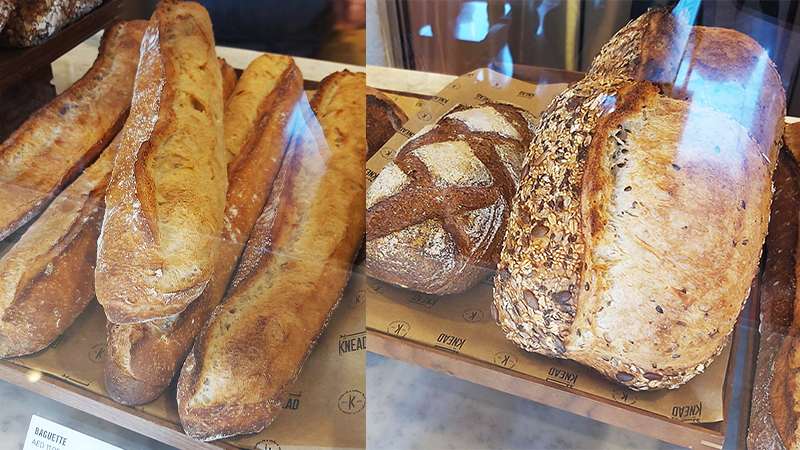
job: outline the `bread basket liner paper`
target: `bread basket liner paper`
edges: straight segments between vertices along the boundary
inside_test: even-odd
[[[722,421],[726,374],[730,352],[730,344],[726,346],[705,371],[678,389],[646,392],[636,392],[607,380],[597,372],[576,362],[551,358],[525,351],[506,339],[501,329],[491,317],[490,308],[494,281],[489,277],[467,292],[441,297],[403,289],[368,277],[367,329],[379,332],[534,377],[552,384],[599,397],[683,422],[710,423]],[[514,104],[533,113],[537,121],[552,99],[566,88],[566,84],[536,85],[515,79],[488,69],[479,69],[458,78],[416,111],[405,110],[410,118],[402,130],[397,133],[367,162],[366,171],[368,187],[407,139],[426,125],[434,123],[457,104],[477,105],[489,100]],[[413,102],[400,96],[399,103],[407,109]]]
[[[243,449],[252,449],[357,448],[366,448],[366,331],[365,327],[366,285],[363,264],[354,269],[340,301],[316,345],[303,366],[282,410],[268,427],[260,433],[224,439],[227,443]],[[105,313],[95,298],[70,327],[46,349],[31,355],[9,359],[4,363],[11,363],[48,374],[66,381],[78,387],[109,398],[104,381],[107,334]],[[180,425],[176,401],[176,378],[164,393],[152,403],[134,408],[155,417]],[[0,243],[0,258],[4,255],[29,227],[25,226]]]

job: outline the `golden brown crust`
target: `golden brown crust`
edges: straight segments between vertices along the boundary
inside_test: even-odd
[[[222,121],[222,78],[215,52],[210,20],[206,11],[195,2],[161,1],[153,16],[143,41],[141,62],[137,73],[130,117],[123,131],[123,139],[107,197],[107,208],[99,245],[95,281],[98,301],[103,305],[110,321],[117,323],[135,323],[171,316],[183,310],[202,292],[210,277],[219,249],[227,182]]]
[[[0,45],[14,47],[27,47],[36,45],[48,39],[68,24],[82,17],[101,4],[103,0],[26,0],[17,2],[16,8],[11,11],[5,30],[0,23]]]
[[[232,287],[199,336],[181,372],[178,385],[178,409],[185,432],[196,439],[211,440],[235,434],[257,432],[273,420],[303,364],[339,300],[350,273],[350,267],[364,233],[364,211],[365,99],[363,74],[333,75],[323,81],[311,102],[320,124],[308,117],[308,125],[301,123],[284,161],[270,197],[248,243]],[[325,140],[330,151],[318,150]]]
[[[78,81],[46,106],[39,110],[0,146],[0,220],[0,239],[4,238],[44,209],[50,201],[88,165],[93,162],[123,126],[128,115],[140,44],[146,25],[144,21],[116,23],[104,34],[98,57],[89,71]]]
[[[102,220],[105,190],[110,179],[119,140],[117,139],[109,147],[84,173],[55,199],[43,214],[26,232],[19,241],[0,261],[0,357],[4,358],[32,353],[43,349],[68,328],[95,295],[91,277],[84,276],[94,270],[96,256],[96,246]]]
[[[228,150],[238,156],[228,164],[229,183],[225,215],[225,226],[221,238],[223,242],[212,277],[203,293],[176,317],[129,325],[108,324],[108,360],[105,373],[106,386],[112,398],[119,403],[133,405],[148,403],[158,397],[168,385],[183,363],[200,329],[221,300],[249,235],[264,205],[280,166],[289,136],[289,120],[303,91],[302,76],[291,58],[272,55],[262,55],[244,71],[240,84],[236,86],[236,95],[226,105],[225,121],[226,137],[242,128],[250,131],[239,139],[228,139],[228,145],[237,146]],[[259,111],[258,115],[248,115],[251,109]],[[254,101],[257,108],[250,108]]]
[[[542,117],[533,146],[530,168],[516,196],[495,287],[496,318],[509,339],[526,349],[553,356],[575,359],[634,389],[675,388],[703,370],[727,342],[755,274],[769,214],[771,178],[777,159],[785,102],[779,78],[765,51],[748,37],[712,29],[695,30],[691,50],[684,54],[673,50],[685,48],[688,31],[667,12],[652,11],[619,32],[595,60],[588,76],[557,97]],[[752,95],[773,101],[766,110],[746,102],[747,114],[732,115],[729,103]],[[727,91],[748,73],[758,79],[754,84]],[[673,39],[655,50],[648,42]],[[544,230],[531,240],[532,227]],[[651,78],[655,75],[675,74],[676,78]],[[685,58],[680,66],[675,65],[675,54]],[[715,52],[728,44],[724,58]],[[691,74],[705,74],[703,84]]]
[[[227,63],[223,58],[218,58],[218,63],[219,61],[222,77],[222,83],[223,101],[227,101],[231,95],[237,83],[237,76],[234,68]]]

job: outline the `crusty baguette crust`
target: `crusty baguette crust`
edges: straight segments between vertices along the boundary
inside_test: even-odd
[[[214,46],[214,40],[208,13],[198,3],[170,0],[159,3],[142,42],[142,57],[137,74],[130,119],[126,122],[119,154],[107,195],[107,207],[98,248],[98,260],[95,277],[96,294],[110,321],[117,323],[136,323],[171,316],[184,310],[204,289],[210,277],[219,250],[227,181],[224,157],[222,78]]]
[[[16,8],[9,14],[7,26],[0,34],[0,45],[14,47],[28,47],[36,45],[48,39],[68,24],[82,17],[101,4],[103,0],[17,0]]]
[[[48,104],[34,114],[0,146],[0,220],[0,239],[3,239],[43,210],[51,200],[87,166],[92,163],[123,126],[129,111],[140,44],[147,22],[143,21],[117,22],[103,36],[99,54],[92,67],[83,77]]]
[[[24,355],[43,349],[69,327],[94,296],[94,288],[91,278],[84,275],[93,272],[96,258],[96,245],[103,217],[105,191],[111,176],[120,139],[115,139],[98,159],[74,182],[55,199],[41,216],[25,233],[20,240],[0,261],[0,358]]]
[[[199,336],[182,369],[178,385],[178,408],[184,430],[195,439],[210,440],[237,434],[257,432],[271,423],[340,298],[365,228],[364,197],[365,113],[365,79],[363,74],[339,73],[324,79],[311,103],[327,139],[329,151],[320,147],[320,131],[313,118],[308,118],[308,127],[291,144],[265,209],[259,220],[237,271],[234,284]]]
[[[231,95],[237,83],[237,76],[234,68],[227,63],[223,58],[218,58],[219,63],[222,77],[222,83],[223,101],[226,102]]]
[[[122,404],[137,405],[151,402],[163,392],[183,363],[194,342],[196,336],[222,298],[249,235],[263,208],[280,166],[290,134],[289,120],[303,91],[302,76],[290,57],[274,55],[263,55],[252,62],[236,87],[236,94],[225,106],[226,145],[230,155],[238,155],[229,162],[229,182],[222,239],[223,243],[211,279],[203,293],[182,312],[175,317],[128,325],[108,323],[108,360],[105,370],[105,382],[112,399]],[[243,129],[250,131],[244,134],[237,133]]]

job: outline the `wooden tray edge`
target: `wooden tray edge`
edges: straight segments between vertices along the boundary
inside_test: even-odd
[[[662,416],[595,396],[545,382],[537,378],[460,355],[454,354],[392,336],[374,329],[367,328],[369,343],[368,351],[449,375],[567,411],[611,425],[685,447],[705,449],[722,449],[725,434],[720,422],[703,426],[675,421]],[[730,361],[736,357],[732,355]]]
[[[48,374],[28,369],[6,361],[0,361],[0,379],[49,398],[86,413],[166,444],[185,450],[209,450],[213,449],[238,450],[235,446],[221,442],[206,443],[195,440],[184,434],[180,426],[158,418],[132,408],[120,405],[105,397],[70,384]],[[36,379],[41,373],[41,378]]]

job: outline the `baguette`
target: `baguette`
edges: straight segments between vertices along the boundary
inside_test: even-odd
[[[185,432],[196,439],[211,440],[237,434],[257,432],[271,423],[340,298],[365,229],[365,182],[362,175],[366,148],[365,129],[365,79],[363,75],[345,72],[332,75],[324,79],[310,104],[320,123],[310,116],[291,144],[265,209],[254,229],[228,294],[201,332],[181,371],[178,384],[178,410]],[[328,144],[320,136],[323,131]]]
[[[140,44],[147,22],[143,21],[117,22],[104,34],[98,56],[90,70],[77,82],[32,116],[0,146],[0,220],[0,239],[3,239],[43,210],[52,199],[88,165],[93,162],[124,125],[129,111]]]
[[[204,289],[209,279],[219,250],[227,181],[224,157],[222,78],[208,14],[198,3],[166,0],[159,3],[143,40],[141,61],[137,72],[130,120],[126,123],[117,161],[107,195],[107,207],[98,248],[98,261],[95,275],[96,295],[109,320],[116,323],[135,323],[172,316],[184,310]]]
[[[120,139],[119,135],[94,163],[53,201],[38,220],[25,232],[17,244],[0,259],[0,359],[33,353],[46,347],[70,326],[94,296],[94,284],[84,274],[93,272],[96,259],[96,247],[103,215],[105,191],[110,179]]]
[[[224,121],[227,154],[232,157],[228,165],[229,182],[221,249],[210,281],[203,293],[182,312],[175,317],[128,325],[108,323],[108,360],[105,370],[105,382],[112,399],[119,403],[133,405],[148,403],[160,395],[180,368],[200,329],[221,300],[249,235],[262,210],[280,166],[289,137],[288,121],[303,91],[302,76],[290,56],[263,55],[252,62],[237,85],[234,96],[226,103]]]

